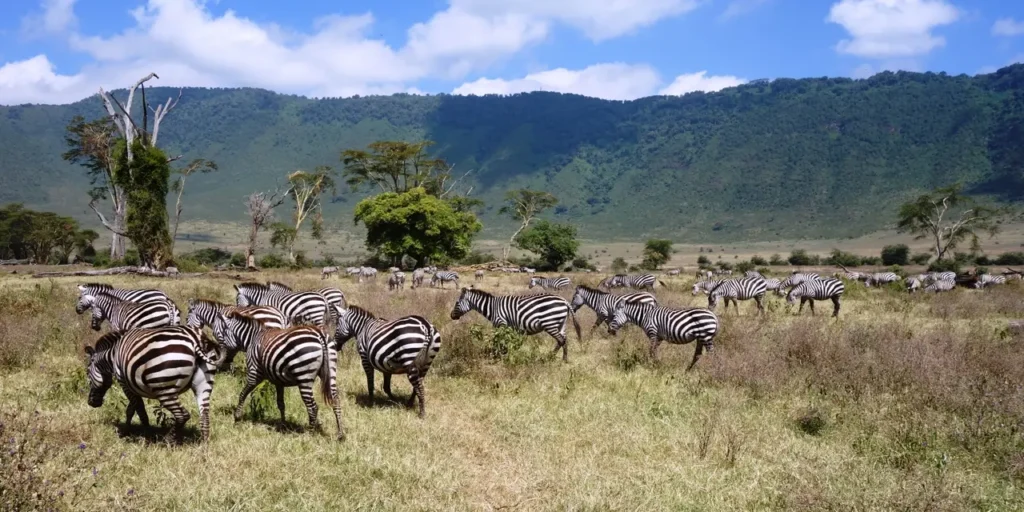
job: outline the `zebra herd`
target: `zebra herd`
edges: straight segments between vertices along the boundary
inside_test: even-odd
[[[692,289],[693,296],[703,293],[708,295],[708,310],[714,310],[720,300],[725,302],[726,311],[730,301],[738,313],[738,301],[754,299],[759,315],[764,313],[764,300],[768,291],[774,291],[778,294],[786,297],[788,303],[793,304],[800,300],[798,313],[802,313],[803,306],[809,303],[812,314],[815,314],[814,300],[831,300],[834,306],[832,316],[837,317],[840,310],[840,299],[845,290],[845,286],[839,278],[822,278],[818,274],[795,272],[782,281],[772,278],[766,278],[756,271],[748,271],[743,278],[737,278],[717,280],[704,275],[695,282]]]

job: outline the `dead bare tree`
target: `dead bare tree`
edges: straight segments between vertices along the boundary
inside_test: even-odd
[[[250,229],[247,244],[246,262],[247,267],[252,267],[251,262],[258,246],[258,239],[259,233],[274,221],[274,209],[285,201],[288,196],[278,190],[271,192],[255,192],[249,195],[245,202],[247,213],[250,219]]]

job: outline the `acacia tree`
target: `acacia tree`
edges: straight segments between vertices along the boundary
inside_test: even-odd
[[[899,217],[897,228],[899,232],[906,232],[916,235],[915,239],[930,239],[936,260],[940,260],[965,240],[971,239],[972,245],[978,245],[978,233],[988,233],[990,237],[998,233],[998,223],[1008,212],[985,206],[962,193],[962,185],[956,184],[937,189],[902,205],[899,211]]]
[[[61,156],[64,160],[85,166],[92,187],[89,191],[90,200],[89,205],[111,234],[110,258],[115,259],[123,258],[125,249],[124,234],[124,217],[127,206],[124,190],[115,180],[116,160],[115,150],[118,146],[115,127],[111,119],[105,118],[87,122],[82,116],[75,116],[66,129],[65,141],[69,149]],[[107,220],[101,211],[97,208],[96,203],[109,198],[113,215],[112,223]]]
[[[559,269],[562,265],[576,257],[579,247],[576,227],[569,224],[554,223],[544,220],[540,220],[531,227],[518,235],[515,240],[516,247],[538,254],[543,262],[541,269],[554,271]]]
[[[272,226],[273,232],[271,239],[272,244],[287,249],[290,261],[296,263],[294,245],[301,227],[307,219],[311,219],[311,235],[314,239],[322,241],[323,237],[323,221],[321,197],[326,191],[336,192],[333,169],[328,166],[319,166],[312,172],[298,170],[288,175],[287,180],[290,186],[285,195],[293,200],[294,208],[291,223],[276,223]]]
[[[458,178],[453,178],[452,171],[454,166],[449,164],[442,158],[429,155],[426,150],[435,143],[425,140],[420,142],[390,141],[379,141],[369,144],[367,149],[351,149],[341,152],[341,160],[345,168],[346,183],[355,191],[365,185],[377,188],[381,192],[403,193],[418,187],[423,187],[428,194],[443,199],[453,195],[459,182],[472,172],[468,171]],[[471,188],[462,196],[467,196],[472,192]]]
[[[254,255],[258,247],[258,237],[260,232],[273,222],[274,216],[274,209],[286,200],[286,196],[281,194],[277,191],[271,192],[255,192],[249,195],[245,201],[246,211],[250,219],[250,228],[247,242],[246,263],[247,267],[255,267],[252,263]]]
[[[525,189],[521,189],[506,192],[506,205],[499,210],[500,213],[520,222],[520,226],[511,237],[503,252],[503,261],[507,261],[511,248],[519,234],[524,231],[535,218],[545,210],[555,206],[558,202],[557,198],[548,192]]]
[[[201,159],[195,159],[182,169],[175,171],[178,176],[178,180],[173,183],[171,187],[172,191],[177,192],[177,199],[176,203],[174,225],[171,237],[171,250],[173,250],[180,222],[180,217],[183,210],[182,204],[182,200],[186,179],[192,174],[197,172],[202,173],[208,173],[218,170],[217,164],[213,161]]]
[[[655,270],[669,261],[673,252],[672,243],[670,240],[660,239],[652,239],[647,241],[645,245],[641,267],[650,270]]]

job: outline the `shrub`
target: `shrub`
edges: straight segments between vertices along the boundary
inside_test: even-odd
[[[909,261],[909,247],[904,244],[897,244],[884,246],[881,252],[881,256],[882,264],[887,265],[907,265]]]
[[[876,256],[871,256],[862,258],[862,264],[871,266],[875,266],[882,265],[882,261],[880,257]]]
[[[702,255],[700,256],[699,256],[697,260],[697,264],[700,266],[706,266],[711,264],[711,262],[706,256]]]
[[[731,263],[723,261],[719,261],[716,265],[722,270],[728,271],[729,270],[733,270],[733,266]]]
[[[770,257],[769,264],[773,266],[783,266],[787,264],[786,260],[785,260],[778,254],[774,254]]]
[[[911,260],[914,264],[921,265],[926,265],[931,259],[931,254],[927,253],[919,253],[912,256]]]
[[[175,259],[175,265],[181,273],[195,273],[208,271],[208,268],[196,260],[189,257],[180,257]]]
[[[803,266],[812,265],[813,261],[811,257],[807,254],[806,250],[802,249],[798,249],[792,251],[787,261],[790,265],[797,266]]]
[[[995,264],[1000,265],[1024,265],[1024,253],[1020,252],[1009,252],[1001,254],[994,260]]]
[[[929,265],[928,270],[930,272],[939,272],[952,271],[959,274],[961,270],[961,265],[958,261],[945,259],[946,260],[938,260]]]
[[[581,256],[576,258],[572,262],[572,268],[579,270],[593,270],[594,266],[591,264],[587,258]]]
[[[240,267],[245,267],[247,263],[244,253],[234,253],[231,257],[229,264],[233,266]]]
[[[464,258],[460,260],[460,263],[464,265],[475,265],[487,263],[495,261],[494,255],[476,250],[473,250]]]
[[[796,423],[800,430],[809,435],[816,436],[820,434],[827,425],[826,415],[819,409],[812,407],[803,411],[797,418]]]
[[[291,266],[295,268],[308,268],[311,262],[307,258],[305,251],[295,251],[295,263]]]
[[[613,261],[611,267],[614,272],[618,273],[626,270],[628,266],[624,259],[621,257],[616,257]]]
[[[764,258],[758,255],[755,255],[750,258],[750,262],[754,265],[759,267],[763,267],[769,265],[768,261]]]
[[[862,265],[862,258],[857,255],[837,249],[833,249],[827,261],[831,264],[836,265],[840,265],[848,267],[856,267]]]
[[[228,251],[218,248],[204,248],[188,253],[184,253],[177,256],[174,261],[181,270],[181,259],[190,259],[199,265],[212,266],[228,263],[233,255]]]
[[[734,266],[738,272],[744,273],[748,271],[752,270],[756,267],[752,262],[748,261],[740,261]]]
[[[284,268],[289,266],[289,263],[283,258],[276,254],[270,253],[259,259],[258,266],[262,268]]]

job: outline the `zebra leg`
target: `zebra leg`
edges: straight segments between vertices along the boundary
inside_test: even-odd
[[[366,377],[368,393],[368,399],[370,404],[373,405],[374,393],[374,370],[370,363],[364,359],[362,359],[362,364]]]
[[[765,312],[763,304],[763,300],[764,296],[760,295],[755,297],[754,298],[758,312],[758,314],[763,315]]]
[[[210,401],[214,380],[214,374],[206,366],[205,362],[200,362],[192,380],[192,389],[197,401],[197,406],[200,416],[200,429],[201,437],[203,442],[208,442],[210,434]]]
[[[140,422],[143,426],[148,427],[148,418],[143,401],[141,397],[122,387],[123,390],[128,399],[128,404],[126,408],[126,421],[124,427],[120,430],[122,434],[127,432],[137,411],[139,414]]]
[[[800,305],[798,309],[798,315],[802,313],[802,308],[803,310],[804,305],[807,301],[807,299],[803,297],[801,297],[801,301]]]
[[[423,378],[426,376],[420,374],[419,370],[414,367],[409,370],[408,377],[413,388],[413,392],[408,401],[407,406],[413,406],[416,398],[419,397],[419,407],[418,416],[422,419],[425,415],[425,397],[423,383]]]
[[[567,362],[567,338],[565,334],[561,332],[555,332],[553,333],[549,333],[556,341],[556,346],[553,351],[556,354],[560,348],[562,350],[563,362]]]
[[[391,379],[392,375],[389,373],[383,373],[383,386],[384,390],[388,397],[392,400],[396,400],[392,393],[391,386]]]
[[[309,420],[309,424],[310,428],[317,430],[321,429],[318,419],[318,408],[313,395],[313,381],[300,383],[298,386],[302,400],[306,407]]]
[[[234,412],[234,419],[236,422],[241,420],[243,413],[243,406],[246,399],[252,392],[261,381],[262,383],[262,379],[257,377],[252,377],[247,379],[239,396],[238,403]]]
[[[814,304],[814,300],[812,299],[808,299],[809,304],[812,316],[816,315]]]
[[[174,425],[171,431],[167,435],[166,440],[170,443],[179,444],[183,441],[184,431],[184,427],[190,418],[190,414],[184,409],[178,398],[178,394],[162,396],[158,398],[162,406],[170,412],[174,418]]]
[[[280,416],[280,422],[282,426],[286,423],[285,406],[285,387],[281,385],[276,385],[276,391],[277,405],[279,410]]]
[[[694,353],[693,358],[690,364],[686,369],[686,371],[690,371],[695,365],[701,356],[703,352],[704,348],[704,343],[698,340],[695,349]]]
[[[840,309],[840,300],[838,296],[836,296],[831,298],[832,301],[834,305],[834,311],[832,316],[837,319]]]
[[[657,350],[661,343],[661,340],[656,337],[652,337],[650,340],[650,357],[652,361],[657,361]]]

